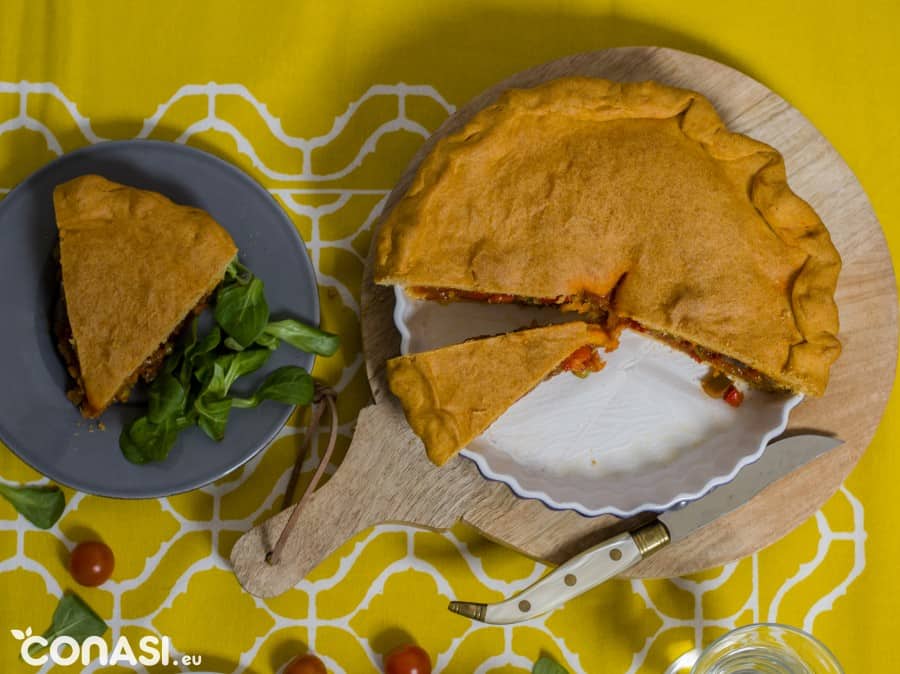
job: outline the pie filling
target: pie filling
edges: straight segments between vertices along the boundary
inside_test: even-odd
[[[767,391],[789,391],[788,387],[755,369],[737,360],[665,332],[648,328],[632,319],[617,317],[612,310],[610,298],[589,293],[551,298],[540,298],[520,296],[509,294],[484,293],[446,288],[417,286],[408,289],[409,294],[417,298],[442,302],[463,301],[476,301],[497,304],[515,303],[542,306],[557,306],[564,310],[572,310],[591,315],[603,321],[610,330],[619,330],[626,327],[663,341],[669,346],[685,353],[698,362],[710,365],[716,372],[739,379],[756,388]],[[713,397],[721,397],[734,406],[738,406],[744,395],[732,385]],[[704,391],[711,392],[708,387],[704,386]],[[561,372],[571,368],[561,368]]]
[[[786,391],[790,389],[755,369],[739,361],[663,331],[650,329],[631,319],[619,319],[629,328],[660,340],[669,346],[685,353],[698,362],[708,364],[718,372],[744,381],[755,388],[767,391]]]
[[[66,393],[67,398],[76,406],[81,407],[85,401],[86,395],[77,354],[77,349],[66,307],[64,289],[60,281],[59,298],[54,309],[54,333],[59,351],[64,361],[72,382]],[[115,402],[126,402],[139,379],[148,382],[153,381],[158,374],[166,357],[172,353],[176,339],[192,318],[200,313],[206,308],[210,295],[205,295],[162,344],[149,356],[138,367],[122,384],[114,397]]]
[[[584,291],[576,295],[562,295],[551,298],[523,296],[514,294],[486,293],[445,288],[415,286],[407,289],[409,295],[418,299],[442,302],[467,301],[485,302],[489,304],[508,304],[512,303],[535,306],[555,306],[564,311],[574,311],[600,321],[605,321],[609,316],[609,298]]]
[[[582,378],[586,377],[591,373],[600,371],[606,364],[600,357],[595,346],[589,344],[579,348],[575,351],[554,370],[551,376],[564,372],[570,372],[575,375]]]
[[[568,302],[569,298],[565,296],[561,296],[554,298],[538,298],[518,296],[511,294],[485,293],[445,288],[419,287],[413,287],[409,289],[410,295],[420,299],[442,302],[467,301],[485,302],[491,304],[505,304],[514,303],[544,306],[562,305]]]

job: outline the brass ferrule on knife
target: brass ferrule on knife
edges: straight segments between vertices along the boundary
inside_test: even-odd
[[[671,539],[668,531],[665,526],[657,520],[654,521],[632,532],[631,535],[640,553],[642,558],[646,558],[667,545]]]
[[[450,601],[448,608],[450,611],[477,621],[484,621],[487,605],[483,603],[466,602],[458,601]]]

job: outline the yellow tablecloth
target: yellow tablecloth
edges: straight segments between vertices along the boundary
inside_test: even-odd
[[[414,150],[454,107],[511,72],[566,54],[620,45],[657,44],[697,52],[741,69],[770,86],[804,112],[842,153],[867,189],[894,252],[900,250],[900,164],[898,6],[893,3],[776,2],[648,2],[495,0],[447,3],[399,2],[29,2],[0,6],[0,186],[5,193],[35,169],[64,152],[109,138],[149,137],[190,143],[228,158],[269,188],[302,233],[319,274],[324,326],[344,335],[344,348],[334,359],[320,359],[316,374],[340,388],[341,442],[346,447],[356,412],[369,397],[360,355],[358,290],[370,225]],[[10,628],[46,628],[60,593],[75,588],[63,565],[66,549],[82,538],[100,536],[115,549],[118,563],[112,583],[79,593],[111,624],[109,635],[169,634],[178,652],[203,655],[202,670],[271,673],[308,647],[321,655],[333,672],[378,672],[382,652],[411,638],[431,652],[439,672],[525,672],[542,651],[553,655],[572,672],[661,672],[674,657],[736,625],[757,620],[780,620],[812,631],[832,648],[849,672],[885,672],[900,669],[894,641],[898,593],[895,479],[898,400],[896,396],[872,446],[847,483],[823,510],[784,540],[749,559],[687,579],[613,582],[530,624],[511,628],[476,626],[444,610],[449,597],[494,599],[528,585],[544,569],[458,528],[443,536],[384,525],[355,539],[287,595],[263,602],[242,592],[228,569],[228,550],[243,530],[273,513],[299,439],[294,425],[252,464],[207,489],[158,501],[122,502],[67,492],[68,512],[51,532],[36,531],[0,500],[0,672],[35,671],[19,661]],[[0,476],[11,483],[41,478],[2,448]]]

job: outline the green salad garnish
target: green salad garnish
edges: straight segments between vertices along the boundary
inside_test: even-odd
[[[548,656],[544,655],[536,662],[532,670],[532,674],[568,674],[568,670]]]
[[[0,496],[4,497],[17,511],[36,526],[42,529],[49,529],[58,521],[65,508],[65,497],[61,489],[57,486],[50,486],[10,485],[0,482]]]
[[[262,368],[273,351],[283,342],[302,351],[324,356],[332,356],[340,346],[339,337],[293,319],[271,321],[263,283],[235,259],[228,267],[225,279],[216,292],[214,311],[215,324],[207,334],[199,337],[196,316],[179,346],[165,359],[160,373],[149,386],[147,413],[128,424],[122,431],[119,441],[122,452],[130,462],[141,464],[165,459],[175,443],[179,432],[196,424],[213,440],[222,441],[232,408],[254,408],[266,399],[292,405],[307,405],[313,400],[314,384],[309,372],[298,366],[285,366],[272,371],[253,394],[245,398],[230,396],[230,389],[237,380]]]

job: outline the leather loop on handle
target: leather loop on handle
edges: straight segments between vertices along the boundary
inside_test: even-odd
[[[231,559],[238,581],[249,593],[262,597],[279,595],[294,586],[348,539],[371,526],[384,522],[400,522],[431,528],[446,528],[452,525],[466,509],[477,489],[459,490],[453,486],[460,481],[449,478],[458,470],[476,471],[470,462],[455,462],[453,467],[438,468],[428,461],[424,449],[404,420],[398,406],[390,401],[365,408],[360,414],[353,440],[342,463],[332,478],[309,498],[284,544],[278,564],[267,563],[266,556],[280,536],[295,506],[291,507],[256,527],[239,539],[232,550]],[[469,479],[467,483],[477,488],[483,484]]]
[[[290,589],[345,541],[373,523],[366,519],[364,510],[352,505],[368,498],[365,482],[356,481],[359,491],[352,493],[353,483],[339,477],[340,471],[309,498],[282,549],[280,561],[275,565],[267,561],[267,556],[277,541],[297,505],[292,506],[253,529],[239,539],[232,550],[231,559],[235,574],[244,589],[254,595],[262,597],[276,596]]]
[[[301,497],[292,511],[271,551],[265,556],[270,565],[276,565],[280,562],[285,544],[292,535],[294,529],[305,506],[316,490],[327,469],[335,447],[338,433],[338,415],[334,393],[329,389],[317,386],[317,400],[314,407],[311,421],[308,427],[303,451],[297,458],[285,495],[282,508],[287,509],[293,501],[293,493],[300,475],[304,458],[313,441],[316,439],[319,421],[325,407],[329,408],[331,423],[326,449],[315,472]]]

